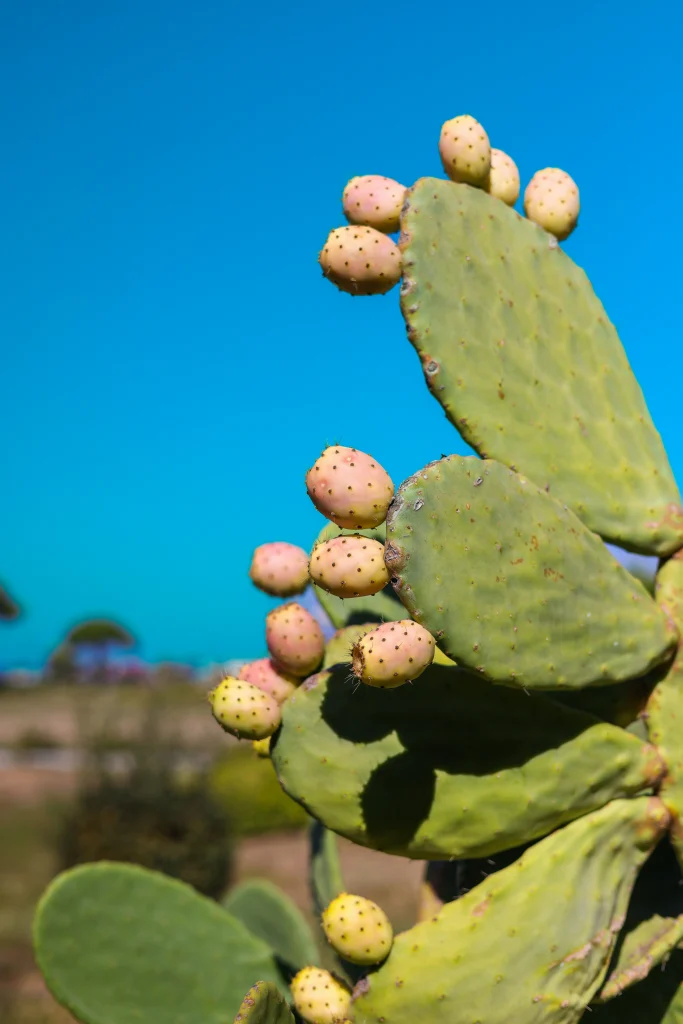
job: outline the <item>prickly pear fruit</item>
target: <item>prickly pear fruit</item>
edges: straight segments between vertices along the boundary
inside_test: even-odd
[[[488,135],[479,122],[469,115],[461,115],[445,122],[442,127],[439,145],[439,150],[444,170],[451,180],[486,189],[491,165],[491,149]]]
[[[316,670],[322,659],[324,652],[324,637],[320,626],[314,617],[298,603],[291,602],[273,609],[266,618],[266,643],[272,658],[276,665],[281,671],[297,677],[306,677]]]
[[[366,684],[381,688],[391,688],[399,686],[418,677],[433,662],[435,647],[434,638],[426,629],[412,620],[402,620],[382,624],[361,638],[354,646],[352,653],[352,669],[355,676]]]
[[[261,758],[270,758],[270,749],[271,737],[266,737],[260,740],[254,740],[252,743],[252,747],[256,755]]]
[[[389,582],[390,576],[384,562],[384,544],[358,534],[341,535],[328,541],[316,543],[312,552],[310,562],[310,573],[312,581],[330,593],[340,598],[367,596],[379,593]]]
[[[280,704],[290,696],[300,681],[299,679],[279,669],[269,657],[246,664],[240,669],[239,678],[247,681],[258,687],[264,692],[270,695]]]
[[[371,227],[363,226],[344,226],[331,231],[319,256],[319,262],[325,275],[341,290],[354,295],[367,295],[384,294],[397,284],[402,274],[402,264],[400,251],[394,242],[384,234]]]
[[[302,548],[286,542],[274,542],[261,545],[255,549],[249,573],[252,582],[261,590],[273,596],[286,597],[301,593],[308,585],[308,556]]]
[[[354,176],[347,184],[344,190],[342,199],[344,215],[351,224],[368,226],[384,233],[398,232],[400,225],[400,214],[407,188],[393,179],[377,175]]]
[[[239,738],[258,740],[271,736],[277,729],[281,720],[281,706],[270,696],[249,682],[228,675],[209,695],[213,716],[225,731]]]
[[[355,449],[342,446],[332,446],[325,449],[306,475],[306,485],[308,494],[316,508],[339,527],[351,529],[371,529],[384,522],[394,491],[393,482],[381,465],[369,455]]]
[[[323,929],[330,944],[339,955],[350,962],[361,965],[369,965],[379,963],[385,959],[390,951],[393,940],[393,930],[390,922],[383,910],[374,902],[363,897],[346,893],[342,893],[332,901],[323,913],[322,920]]]
[[[292,980],[291,985],[294,1007],[307,1024],[337,1024],[348,1017],[351,1001],[351,992],[329,972],[323,969],[310,966],[300,970]]]
[[[567,173],[557,168],[545,168],[534,175],[526,188],[524,198],[524,209],[527,217],[555,236],[560,241],[564,240],[572,233],[578,222],[580,207],[579,191],[577,185]]]
[[[518,169],[515,163],[507,154],[500,150],[491,148],[491,164],[488,185],[488,191],[493,197],[498,198],[510,206],[514,206],[519,196],[520,188],[520,178]]]

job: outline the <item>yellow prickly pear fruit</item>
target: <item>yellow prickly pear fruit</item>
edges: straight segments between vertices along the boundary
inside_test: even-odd
[[[249,682],[228,676],[208,695],[214,717],[224,730],[239,738],[258,740],[271,736],[279,727],[281,719],[281,707],[274,698]]]
[[[393,942],[393,929],[387,916],[381,908],[371,900],[357,895],[343,893],[332,901],[323,913],[322,920],[323,929],[330,944],[339,955],[350,962],[361,965],[367,965],[379,963],[385,959],[389,953]]]
[[[491,165],[488,184],[488,191],[492,196],[501,200],[509,206],[513,206],[519,197],[520,187],[520,178],[518,169],[514,161],[503,151],[493,148],[491,152]]]
[[[561,241],[567,238],[575,228],[578,222],[580,207],[580,197],[577,185],[567,173],[557,168],[546,168],[534,174],[526,189],[524,199],[524,207],[526,216]]]
[[[461,115],[445,122],[442,127],[439,144],[439,151],[445,172],[451,180],[486,189],[491,165],[491,149],[488,135],[480,123],[470,115]]]
[[[299,971],[292,981],[290,985],[295,1009],[307,1024],[338,1024],[348,1018],[351,1001],[351,992],[329,972],[319,968],[308,966]]]

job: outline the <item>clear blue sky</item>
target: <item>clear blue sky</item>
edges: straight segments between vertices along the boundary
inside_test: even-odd
[[[395,291],[385,298],[349,299],[321,279],[315,257],[329,229],[341,223],[340,191],[351,174],[384,173],[408,184],[424,174],[441,174],[436,146],[442,120],[469,111],[519,164],[524,182],[539,166],[558,165],[577,178],[584,200],[581,226],[565,248],[587,271],[618,328],[679,477],[683,480],[683,441],[680,426],[680,239],[683,235],[680,51],[682,9],[672,2],[652,6],[583,0],[570,5],[452,4],[233,4],[203,0],[8,1],[0,17],[0,281],[4,500],[1,517],[0,575],[27,607],[25,620],[0,631],[0,665],[37,665],[75,620],[98,613],[117,617],[140,636],[142,656],[203,662],[263,654],[263,617],[271,603],[251,587],[246,575],[251,549],[267,539],[287,539],[308,547],[322,521],[306,498],[302,474],[326,443],[338,441],[370,450],[398,481],[441,453],[466,449],[424,386],[417,359],[404,334]]]

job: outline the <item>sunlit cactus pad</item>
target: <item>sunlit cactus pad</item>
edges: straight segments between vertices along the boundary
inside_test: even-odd
[[[480,454],[512,466],[571,507],[591,529],[626,548],[657,554],[671,553],[683,543],[683,514],[680,499],[665,453],[616,332],[585,275],[546,232],[482,190],[433,178],[422,178],[409,191],[402,217],[404,276],[401,303],[410,338],[419,353],[428,385],[466,441]]]

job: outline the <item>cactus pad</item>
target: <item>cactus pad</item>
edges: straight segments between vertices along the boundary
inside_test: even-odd
[[[273,983],[259,981],[249,989],[234,1020],[234,1024],[295,1024],[295,1019],[282,995]]]
[[[38,963],[53,996],[84,1024],[139,1024],[140,1020],[179,1024],[226,1024],[239,1010],[245,991],[257,978],[283,985],[269,948],[215,902],[197,894],[191,887],[165,876],[130,865],[102,862],[78,867],[57,877],[39,902],[34,925],[34,944]]]
[[[668,461],[616,332],[585,275],[545,232],[481,190],[427,177],[409,190],[401,221],[405,277],[400,300],[410,339],[419,353],[427,384],[463,437],[480,454],[514,467],[571,507],[590,529],[626,548],[653,554],[668,554],[683,544],[683,511]]]
[[[397,936],[387,962],[367,980],[366,991],[355,1001],[355,1024],[369,1024],[381,1019],[390,1024],[429,1020],[430,1024],[510,1024],[575,1024],[603,981],[638,869],[653,849],[668,821],[668,814],[656,797],[614,801],[601,810],[572,823],[530,848],[517,862],[490,877],[457,901],[446,904],[437,916]]]
[[[441,648],[456,662],[496,682],[533,688],[578,688],[636,678],[670,655],[676,641],[676,633],[640,582],[630,575],[567,507],[501,463],[451,455],[429,465],[401,485],[388,516],[386,557],[398,594],[411,615],[434,635]]]
[[[282,727],[272,750],[273,764],[286,791],[329,828],[360,844],[412,858],[437,859],[486,856],[543,835],[559,825],[599,807],[614,797],[637,793],[651,786],[664,770],[654,749],[622,730],[579,712],[561,707],[545,696],[494,686],[459,669],[433,665],[412,685],[389,691],[350,685],[345,665],[321,673],[305,682],[285,704]]]
[[[309,926],[294,902],[276,886],[266,880],[250,879],[233,889],[222,903],[226,910],[245,925],[251,933],[268,945],[277,959],[292,975],[306,965],[318,961],[317,947]]]

